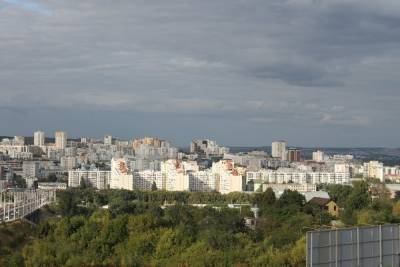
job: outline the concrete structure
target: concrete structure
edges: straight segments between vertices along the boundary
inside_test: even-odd
[[[287,153],[287,160],[290,162],[297,162],[301,161],[301,151],[298,149],[289,149]]]
[[[68,186],[71,187],[79,187],[83,181],[86,185],[100,190],[110,188],[111,173],[110,171],[92,170],[72,170],[68,172]]]
[[[112,145],[113,143],[113,139],[112,135],[105,135],[104,140],[104,145]]]
[[[216,156],[220,156],[222,157],[225,153],[229,153],[229,148],[219,146],[215,141],[207,139],[196,139],[191,142],[190,147],[190,153],[194,154],[198,154],[207,157]]]
[[[318,150],[318,151],[313,152],[312,155],[312,160],[318,162],[323,162],[325,159],[325,155],[323,151]]]
[[[67,133],[62,131],[59,131],[55,132],[55,148],[58,149],[64,149],[67,145]]]
[[[286,160],[287,158],[287,150],[286,152],[287,142],[285,141],[274,141],[273,143],[272,141],[271,152],[272,157],[281,159],[282,160]]]
[[[188,171],[187,173],[189,177],[189,185],[190,191],[208,192],[215,191],[216,189],[216,181],[215,177],[211,171],[209,170],[205,170],[203,171]]]
[[[161,163],[161,171],[163,176],[165,180],[165,187],[167,191],[188,191],[189,189],[189,177],[186,173],[184,167],[184,165],[178,160],[168,160]]]
[[[60,165],[62,169],[67,170],[71,170],[77,167],[77,158],[75,157],[61,157]]]
[[[269,188],[270,188],[275,192],[279,194],[280,193],[286,190],[297,191],[301,193],[307,192],[311,192],[316,191],[316,185],[306,183],[304,184],[288,183],[286,184],[264,184],[262,185],[263,191],[265,191]]]
[[[364,163],[363,168],[364,166],[364,175],[363,173],[364,178],[374,178],[378,179],[383,182],[384,182],[384,168],[383,163],[381,163],[377,161],[371,161],[367,163]]]
[[[111,175],[110,188],[113,189],[118,189],[133,190],[134,188],[133,175],[128,168],[128,166],[126,160],[122,158],[116,159],[113,158],[111,161]]]
[[[18,146],[24,146],[25,144],[25,138],[22,136],[14,136],[13,143],[13,145]]]
[[[5,223],[14,221],[22,218],[41,208],[42,207],[55,201],[56,196],[54,190],[28,190],[24,191],[16,191],[0,192],[0,223]]]
[[[246,184],[253,180],[260,180],[264,182],[272,184],[276,183],[279,184],[285,183],[306,184],[306,183],[313,184],[319,184],[323,183],[330,184],[348,184],[350,181],[350,172],[317,171],[317,172],[301,170],[290,168],[280,168],[277,170],[270,170],[262,169],[256,172],[246,172]]]
[[[243,179],[242,175],[240,175],[238,170],[235,166],[233,160],[220,160],[220,161],[213,163],[211,170],[215,178],[215,187],[216,191],[221,192],[219,193],[225,194],[233,192],[242,192],[244,186]]]
[[[33,177],[37,178],[39,175],[39,166],[40,168],[39,162],[31,161],[23,161],[22,168],[23,175],[22,175],[24,178]]]
[[[38,131],[34,132],[34,145],[37,146],[44,146],[45,144],[45,133],[42,131]]]
[[[134,188],[140,190],[151,190],[152,188],[153,183],[155,183],[157,188],[157,190],[164,190],[166,189],[165,180],[161,171],[148,170],[144,170],[144,171],[133,172]]]
[[[67,189],[67,185],[66,183],[54,182],[39,182],[38,185],[38,189],[45,190],[65,190]]]

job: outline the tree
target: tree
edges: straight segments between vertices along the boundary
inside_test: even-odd
[[[59,213],[64,216],[71,216],[75,214],[77,210],[77,200],[74,195],[75,194],[71,191],[61,191],[57,193],[58,209]]]
[[[285,190],[281,196],[278,201],[278,205],[281,207],[292,205],[302,206],[304,205],[306,201],[304,196],[297,191],[287,190]]]
[[[46,181],[49,182],[56,182],[58,180],[57,176],[53,173],[52,173],[48,175]]]
[[[276,197],[274,191],[269,186],[265,192],[259,193],[254,193],[253,196],[252,202],[253,204],[257,204],[258,206],[271,205],[275,203],[276,199]]]
[[[368,193],[368,187],[369,189],[368,183],[364,181],[359,181],[361,182],[355,182],[354,185],[353,189],[347,200],[345,204],[345,209],[358,210],[368,207],[371,201],[370,202],[370,197]]]
[[[151,187],[151,191],[157,191],[157,189],[158,189],[156,184],[154,180]]]

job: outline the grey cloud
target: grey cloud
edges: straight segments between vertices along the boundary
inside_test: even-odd
[[[82,119],[80,129],[74,129],[74,116],[79,116],[78,112],[91,114],[94,122],[100,122],[102,117],[116,116],[112,125],[116,132],[123,133],[127,121],[151,132],[168,132],[171,136],[180,119],[186,124],[178,135],[186,140],[198,132],[212,136],[229,138],[229,142],[263,144],[288,131],[301,132],[309,136],[309,128],[323,130],[332,127],[337,131],[352,131],[348,141],[344,137],[337,142],[352,144],[357,133],[368,135],[377,144],[397,145],[393,135],[382,140],[375,135],[376,127],[393,127],[400,112],[396,99],[400,97],[397,69],[400,58],[398,48],[400,41],[400,4],[396,1],[382,1],[379,5],[373,0],[331,0],[327,1],[285,0],[160,1],[104,1],[41,0],[35,3],[52,11],[52,17],[15,7],[0,9],[0,105],[19,110],[27,109],[48,119],[47,123],[54,124],[59,120],[74,131],[94,134],[111,131],[107,122],[102,126],[85,126]],[[28,122],[19,117],[0,126],[0,130],[23,129],[19,124]],[[315,137],[321,143],[330,143],[336,136],[328,132],[324,135]],[[309,144],[313,140],[296,135],[293,142]],[[43,124],[45,120],[32,116],[28,124]],[[44,116],[49,108],[55,116]]]

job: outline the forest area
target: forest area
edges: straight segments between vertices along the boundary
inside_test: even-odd
[[[372,199],[368,182],[356,182],[353,186],[331,185],[324,186],[331,198],[343,208],[339,218],[335,218],[314,204],[306,203],[304,196],[297,192],[286,190],[278,200],[272,190],[252,194],[234,193],[223,195],[217,193],[107,190],[97,191],[90,188],[72,189],[58,192],[57,203],[47,208],[55,215],[50,219],[44,220],[34,228],[20,223],[0,226],[0,266],[294,266],[305,266],[305,232],[315,229],[329,228],[332,220],[340,220],[343,226],[383,224],[384,223],[400,223],[400,203],[397,199],[391,200],[385,189]],[[245,227],[244,217],[253,217],[250,207],[256,205],[259,209],[259,217],[254,228]],[[226,204],[251,204],[240,209],[228,208]],[[210,204],[200,209],[190,204]]]

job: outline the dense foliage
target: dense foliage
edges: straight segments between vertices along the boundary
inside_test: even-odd
[[[285,191],[278,200],[270,189],[262,193],[246,194],[236,193],[230,194],[151,191],[147,192],[115,190],[96,191],[90,188],[64,191],[58,194],[58,203],[51,208],[60,215],[39,224],[31,241],[23,244],[13,253],[9,250],[4,250],[0,266],[15,266],[15,263],[31,266],[305,266],[305,231],[328,226],[332,219],[339,219],[347,225],[361,225],[400,221],[400,203],[390,200],[384,191],[372,201],[367,182],[361,182],[351,186],[334,185],[326,187],[332,198],[344,208],[341,218],[333,218],[319,207],[306,203],[302,195],[293,191]],[[259,219],[254,229],[245,226],[244,219],[253,215],[249,208],[254,205],[259,206]],[[237,208],[228,208],[227,204],[233,203],[250,204]],[[211,204],[201,209],[190,204]]]

